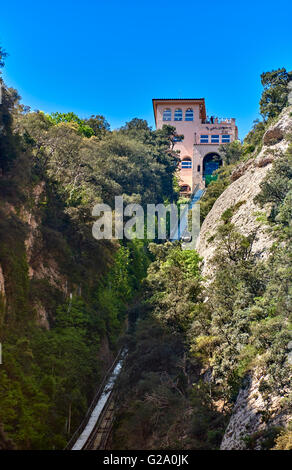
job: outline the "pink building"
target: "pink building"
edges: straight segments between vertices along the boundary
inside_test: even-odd
[[[197,184],[203,189],[212,179],[212,173],[223,163],[219,153],[219,146],[226,143],[234,141],[238,138],[238,131],[234,118],[230,119],[219,119],[213,116],[209,118],[206,116],[205,99],[201,98],[199,99],[152,99],[155,118],[156,128],[161,129],[164,124],[174,126],[178,136],[175,143],[174,150],[178,150],[181,162],[180,163],[179,173],[181,192],[185,194],[191,194]]]

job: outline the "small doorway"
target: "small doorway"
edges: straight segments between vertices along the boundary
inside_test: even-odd
[[[206,187],[207,186],[211,183],[210,182],[217,179],[218,175],[213,173],[222,165],[222,160],[219,154],[215,153],[209,153],[204,157],[203,162],[203,178],[205,182]]]

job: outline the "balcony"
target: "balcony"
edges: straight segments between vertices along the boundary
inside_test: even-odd
[[[235,124],[235,118],[220,118],[212,116],[209,118],[208,116],[207,119],[201,121],[202,124]]]

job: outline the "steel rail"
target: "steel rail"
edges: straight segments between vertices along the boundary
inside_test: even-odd
[[[74,445],[84,430],[89,421],[90,417],[102,394],[107,383],[117,364],[121,358],[123,352],[123,348],[121,348],[118,353],[115,359],[106,373],[96,393],[95,394],[90,406],[86,412],[85,416],[63,450],[70,450]],[[112,391],[107,402],[104,407],[105,409],[108,403],[111,399]],[[102,415],[104,410],[102,410],[101,415]]]

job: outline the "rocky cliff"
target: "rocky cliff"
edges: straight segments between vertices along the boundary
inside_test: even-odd
[[[222,215],[225,210],[238,204],[240,206],[232,218],[231,222],[235,224],[237,228],[242,234],[246,236],[256,231],[257,235],[256,239],[253,245],[253,251],[259,258],[266,257],[273,241],[266,229],[257,218],[257,213],[261,210],[254,201],[255,196],[260,192],[260,185],[272,165],[273,160],[282,154],[287,148],[289,144],[288,137],[292,130],[292,120],[290,115],[292,107],[291,105],[282,112],[277,122],[267,130],[263,138],[263,142],[262,149],[256,157],[240,164],[234,171],[231,177],[233,181],[216,201],[203,223],[201,229],[197,245],[197,250],[204,260],[203,275],[212,275],[212,265],[211,261],[216,251],[217,244],[212,238],[218,228],[218,224]]]
[[[266,377],[260,369],[256,369],[246,380],[246,384],[239,392],[231,417],[223,438],[220,449],[223,450],[244,450],[249,443],[249,448],[253,448],[258,451],[262,448],[262,444],[277,427],[282,428],[286,428],[292,417],[292,413],[287,407],[285,401],[282,396],[275,394],[267,396],[261,392],[261,383]]]
[[[238,209],[234,213],[231,221],[239,232],[246,236],[256,232],[256,238],[252,248],[254,255],[260,259],[266,259],[269,255],[269,250],[274,241],[271,232],[267,230],[267,226],[260,221],[258,216],[260,211],[268,215],[271,208],[267,205],[263,208],[259,207],[254,200],[255,196],[260,192],[260,185],[271,168],[274,161],[287,150],[292,131],[291,106],[283,110],[276,123],[270,126],[264,135],[261,149],[255,157],[238,165],[231,175],[231,183],[216,201],[202,225],[197,247],[199,254],[204,258],[203,273],[206,279],[211,279],[214,275],[212,260],[218,246],[214,235],[219,225],[222,214],[228,209],[237,205]],[[266,378],[265,370],[257,367],[248,373],[240,390],[221,444],[221,449],[225,450],[251,448],[260,449],[263,442],[267,439],[274,428],[280,427],[285,428],[292,417],[292,413],[283,397],[288,395],[288,390],[278,393],[266,394],[261,385]]]

